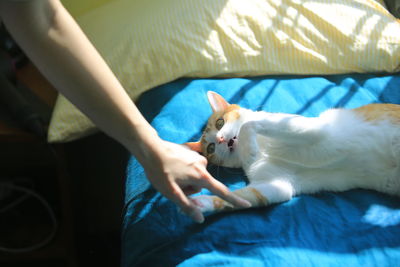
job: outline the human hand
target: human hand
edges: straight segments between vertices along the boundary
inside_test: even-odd
[[[238,207],[247,208],[251,206],[249,202],[232,193],[226,186],[211,176],[206,169],[207,162],[206,158],[182,145],[175,144],[165,141],[161,141],[155,154],[155,158],[151,161],[147,160],[143,165],[148,179],[159,192],[179,206],[182,211],[196,222],[201,223],[204,221],[204,217],[198,206],[188,199],[187,195],[199,192],[202,188],[206,188],[215,195],[216,195]]]

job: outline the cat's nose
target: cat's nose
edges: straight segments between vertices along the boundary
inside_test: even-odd
[[[219,144],[223,143],[224,142],[224,138],[221,136],[217,136],[216,138],[216,142]]]

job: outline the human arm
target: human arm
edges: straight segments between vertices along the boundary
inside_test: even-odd
[[[236,205],[242,205],[241,200],[230,192],[224,185],[212,178],[205,168],[206,160],[201,156],[178,145],[161,140],[155,131],[144,118],[107,65],[73,19],[58,0],[47,0],[12,1],[2,0],[0,4],[0,15],[8,30],[21,47],[39,69],[54,86],[92,120],[103,131],[126,147],[139,161],[144,167],[147,177],[156,189],[180,206],[183,211],[197,221],[202,221],[202,214],[188,199],[184,193],[184,189],[191,187],[195,189],[205,187]]]

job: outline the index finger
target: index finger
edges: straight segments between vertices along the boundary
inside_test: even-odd
[[[251,203],[235,194],[227,188],[224,184],[217,180],[209,174],[207,170],[204,170],[202,174],[206,179],[206,183],[205,187],[211,192],[216,195],[238,207],[247,208],[251,207]]]

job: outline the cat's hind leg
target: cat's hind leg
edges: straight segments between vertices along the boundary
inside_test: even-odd
[[[290,200],[294,194],[294,190],[292,184],[286,181],[282,180],[273,180],[275,181],[250,184],[243,188],[234,191],[234,195],[235,194],[248,201],[252,204],[252,207],[259,207],[266,206],[270,204],[284,202]],[[196,204],[200,208],[203,213],[212,213],[228,211],[240,209],[243,208],[234,207],[233,205],[217,196],[213,195],[198,195],[190,198],[192,202]]]

